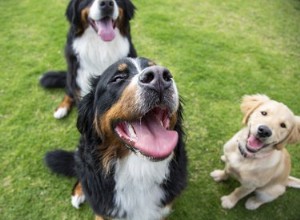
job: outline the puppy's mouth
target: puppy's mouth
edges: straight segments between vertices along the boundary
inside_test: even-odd
[[[94,20],[90,18],[89,17],[89,22],[90,24],[98,35],[104,41],[111,41],[115,38],[116,32],[115,34],[116,21],[111,18],[112,17],[107,16],[99,20]]]
[[[254,153],[258,152],[258,151],[271,145],[275,143],[275,142],[270,143],[266,143],[266,142],[265,138],[261,138],[255,135],[251,134],[249,134],[247,141],[246,148],[249,152]]]
[[[246,146],[247,150],[253,153],[257,152],[258,151],[264,147],[264,142],[259,138],[252,134],[250,134],[247,140],[247,144]]]
[[[130,121],[123,121],[118,123],[115,128],[115,131],[120,138],[124,141],[128,148],[135,152],[143,155],[152,160],[157,161],[165,159],[170,155],[171,155],[178,142],[178,134],[175,130],[170,130],[170,114],[168,109],[163,108],[159,107],[156,107],[150,111],[140,118],[136,120]]]

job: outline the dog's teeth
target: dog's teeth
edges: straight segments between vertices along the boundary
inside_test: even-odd
[[[137,139],[135,138],[137,137],[133,127],[132,125],[128,123],[127,125],[130,137],[131,142],[133,139]]]

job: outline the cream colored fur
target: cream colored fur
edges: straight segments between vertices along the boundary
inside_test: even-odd
[[[290,176],[291,163],[289,154],[285,148],[286,144],[296,143],[300,142],[300,118],[294,115],[292,111],[285,105],[276,101],[272,100],[268,96],[257,94],[259,95],[248,95],[243,97],[241,108],[244,115],[243,123],[246,125],[228,141],[224,146],[224,154],[221,158],[225,163],[225,170],[215,170],[210,175],[216,182],[226,180],[230,175],[240,182],[241,186],[237,188],[230,194],[221,198],[222,207],[228,209],[233,208],[239,200],[251,193],[256,193],[248,199],[245,205],[247,209],[252,210],[256,209],[263,204],[272,201],[284,193],[287,186],[300,188],[300,180]],[[249,146],[249,138],[251,135],[258,137],[258,130],[260,126],[266,127],[271,131],[268,137],[259,138],[257,139],[264,145],[256,151],[254,153]]]

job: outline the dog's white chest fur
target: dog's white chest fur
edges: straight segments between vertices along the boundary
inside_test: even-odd
[[[90,86],[89,82],[91,77],[101,75],[105,69],[113,63],[122,58],[127,56],[129,52],[130,47],[129,42],[127,38],[121,35],[118,29],[116,29],[116,35],[114,39],[110,42],[104,42],[95,32],[91,27],[88,27],[82,36],[75,39],[72,46],[77,56],[78,61],[80,66],[78,68],[76,81],[79,86],[81,90],[81,98],[90,91]]]
[[[168,178],[169,172],[169,163],[172,157],[160,162],[152,162],[145,158],[136,155],[132,153],[131,155],[121,160],[117,161],[116,165],[115,178],[116,185],[115,188],[116,192],[115,199],[115,203],[119,211],[116,213],[120,216],[126,214],[126,219],[135,220],[158,220],[163,218],[169,213],[170,209],[169,207],[161,207],[161,200],[165,197],[163,190],[159,187],[165,179]]]

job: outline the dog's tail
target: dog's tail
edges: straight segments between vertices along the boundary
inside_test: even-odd
[[[300,179],[290,176],[289,175],[288,180],[287,186],[290,187],[296,188],[300,188]]]
[[[55,151],[47,152],[44,159],[44,160],[46,164],[53,172],[69,177],[74,177],[76,176],[75,165],[75,161],[74,152],[70,152],[62,150],[53,150]]]
[[[66,81],[67,75],[66,71],[48,71],[41,76],[40,81],[41,86],[45,88],[65,88],[66,84]]]

